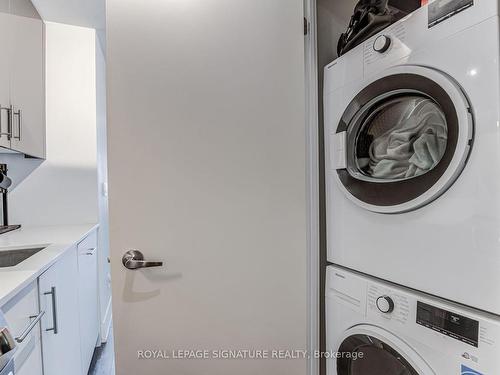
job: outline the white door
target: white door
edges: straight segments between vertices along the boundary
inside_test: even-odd
[[[307,322],[306,259],[306,203],[303,4],[301,0],[107,0],[108,141],[110,231],[117,374],[266,375],[305,375],[306,359],[272,359],[273,350],[306,350]],[[130,249],[140,250],[147,261],[164,261],[163,267],[128,270],[122,265],[122,256]],[[214,359],[225,350],[259,350],[269,355],[269,359]],[[208,350],[196,353],[209,359],[174,359],[177,350]],[[149,350],[160,350],[167,358],[145,359]]]
[[[44,61],[44,48],[43,23],[40,19],[11,15],[12,30],[11,34],[13,39],[10,56],[11,60],[11,103],[13,106],[12,130],[11,148],[31,156],[45,158],[45,122]]]

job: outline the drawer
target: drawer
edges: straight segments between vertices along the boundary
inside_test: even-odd
[[[33,320],[39,313],[38,292],[37,282],[34,281],[11,300],[4,305],[2,309],[13,337],[19,337],[27,328]],[[40,343],[41,339],[40,328],[40,324],[36,324],[31,331],[21,343],[17,343],[18,347],[15,356],[15,363],[16,371],[22,369],[25,363],[40,363],[41,370],[41,347]]]
[[[78,254],[86,254],[95,253],[97,249],[97,230],[94,230],[90,233],[80,242],[77,244]]]

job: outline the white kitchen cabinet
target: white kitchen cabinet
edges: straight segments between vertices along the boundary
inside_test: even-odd
[[[0,147],[10,148],[10,139],[7,134],[8,130],[9,115],[8,111],[10,110],[10,58],[1,58],[0,61],[0,136]],[[10,49],[11,37],[11,32],[8,31],[11,29],[11,16],[5,13],[0,13],[0,45],[7,49]]]
[[[81,354],[84,374],[87,374],[89,368],[99,335],[100,324],[99,323],[98,300],[97,252],[97,231],[93,231],[83,240],[78,245],[78,294],[79,298]]]
[[[78,282],[78,266],[76,246],[67,251],[58,261],[39,277],[39,287],[41,307],[46,313],[42,320],[43,366],[45,375],[83,375],[81,357],[79,319]]]
[[[43,310],[39,310],[37,282],[34,281],[6,304],[2,307],[5,317],[14,337],[19,339],[17,350],[15,356],[15,362],[16,374],[21,375],[42,375],[41,339],[40,334],[40,324],[36,324],[29,330],[30,325]]]
[[[45,158],[46,152],[45,97],[44,37],[44,24],[34,9],[30,13],[28,7],[32,7],[31,3],[22,7],[22,13],[15,6],[19,2],[11,2],[9,13],[0,13],[0,42],[5,53],[0,61],[0,98],[1,112],[0,147],[14,150],[34,157]],[[30,14],[28,16],[18,14]],[[27,0],[18,0],[22,2]]]
[[[44,39],[43,22],[38,19],[23,16],[11,15],[12,32],[13,30],[10,56],[11,60],[11,103],[13,107],[11,137],[11,149],[32,156],[45,158],[45,111],[44,88]]]
[[[41,344],[40,337],[37,339],[32,339],[27,347],[24,352],[18,352],[17,357],[18,359],[22,354],[23,358],[20,367],[16,367],[16,375],[43,375],[43,369],[41,355]]]

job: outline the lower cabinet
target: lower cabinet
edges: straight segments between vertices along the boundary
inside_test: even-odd
[[[100,327],[98,305],[97,301],[98,291],[97,258],[97,232],[94,231],[77,245],[78,267],[78,282],[80,341],[81,353],[83,368],[83,374],[87,374],[93,355],[99,335],[99,331]]]
[[[41,346],[40,335],[36,339],[34,338],[29,341],[29,343],[23,352],[18,352],[16,359],[16,375],[42,375],[43,373],[41,355]],[[18,367],[18,362],[20,364]]]
[[[38,299],[38,290],[36,281],[34,281],[10,301],[1,308],[13,335],[16,339],[18,345],[15,357],[15,367],[17,375],[42,375],[41,341],[40,334],[40,324],[31,325],[35,319],[39,318],[40,314],[43,314],[39,308]],[[50,374],[45,371],[45,375]]]
[[[64,256],[39,277],[40,308],[46,312],[41,323],[42,335],[43,368],[45,375],[84,375],[81,358],[79,318],[78,283],[78,267],[76,247],[67,251]]]
[[[99,336],[98,287],[97,262],[97,232],[93,231],[88,236],[68,250],[47,270],[1,308],[18,346],[15,356],[15,365],[16,375],[87,375]]]

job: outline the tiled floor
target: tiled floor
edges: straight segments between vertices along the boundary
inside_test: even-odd
[[[109,335],[107,343],[104,344],[100,347],[96,349],[89,372],[89,375],[115,375],[114,356],[114,352],[113,331],[111,331]]]

